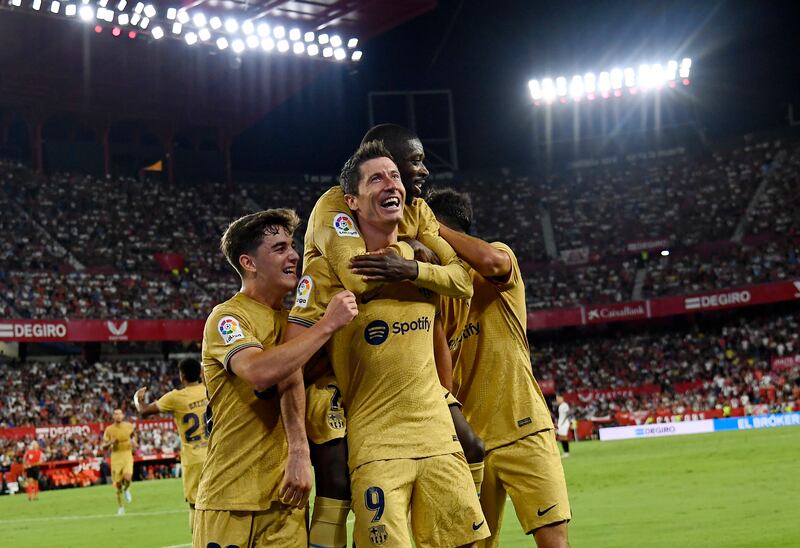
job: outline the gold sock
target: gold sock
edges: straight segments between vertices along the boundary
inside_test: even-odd
[[[484,462],[482,461],[477,463],[471,463],[468,465],[475,485],[476,491],[480,497],[481,487],[484,475]]]
[[[316,496],[314,501],[313,510],[309,534],[309,546],[315,548],[346,548],[347,542],[347,519],[352,502]]]

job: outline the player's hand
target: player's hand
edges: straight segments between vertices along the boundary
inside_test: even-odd
[[[135,392],[133,400],[137,412],[141,412],[141,408],[144,402],[144,395],[149,387],[141,387]]]
[[[282,503],[295,507],[302,508],[307,505],[312,485],[311,465],[309,453],[298,453],[290,452],[289,455],[283,480],[279,490],[279,498]]]
[[[441,265],[441,262],[437,254],[416,239],[403,239],[411,247],[414,252],[414,258],[416,261],[428,263],[437,265]]]
[[[391,249],[383,249],[379,251],[357,256],[351,259],[350,266],[353,273],[362,276],[363,281],[391,282],[416,279],[418,275],[418,265],[416,260],[406,260]]]
[[[322,320],[329,324],[336,330],[349,324],[358,315],[358,309],[355,295],[351,292],[346,290],[336,294],[331,300],[327,307]]]

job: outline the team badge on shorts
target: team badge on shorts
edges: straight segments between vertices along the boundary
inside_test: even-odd
[[[345,425],[344,415],[342,411],[338,410],[336,411],[329,411],[327,418],[328,424],[330,428],[335,430],[339,430],[344,429]]]
[[[239,339],[243,339],[244,337],[239,321],[235,318],[231,316],[224,316],[219,321],[218,326],[218,330],[226,346]]]
[[[303,276],[298,284],[296,292],[295,307],[304,308],[308,305],[309,299],[313,285],[313,279],[309,276]]]
[[[337,235],[341,237],[361,237],[352,218],[348,215],[344,213],[339,213],[334,216],[333,227],[336,231]]]
[[[369,531],[369,535],[371,542],[375,545],[382,545],[385,543],[389,536],[386,530],[385,525],[378,525],[370,527]]]

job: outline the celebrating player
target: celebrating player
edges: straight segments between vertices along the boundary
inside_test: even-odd
[[[180,380],[183,388],[171,390],[155,402],[145,404],[144,397],[147,387],[140,388],[134,395],[134,404],[141,417],[162,413],[172,414],[180,435],[181,445],[181,460],[184,494],[190,508],[190,530],[193,530],[195,505],[200,476],[206,455],[208,438],[207,395],[206,388],[202,381],[202,366],[196,359],[184,359],[178,364]]]
[[[526,312],[524,286],[516,256],[508,246],[499,242],[490,244],[466,234],[472,222],[472,208],[468,197],[449,190],[432,193],[427,201],[441,223],[440,233],[472,268],[474,295],[469,308],[467,325],[451,346],[455,349],[454,389],[469,423],[484,441],[486,450],[484,479],[481,492],[481,504],[492,534],[487,546],[499,546],[499,531],[507,494],[511,497],[518,517],[526,533],[533,534],[538,547],[567,547],[567,524],[571,516],[565,480],[549,412],[539,386],[533,376],[526,333]]]
[[[112,482],[115,488],[118,505],[117,515],[123,515],[125,511],[123,497],[128,503],[132,502],[132,496],[130,492],[130,485],[132,480],[133,466],[133,450],[135,446],[134,424],[123,420],[124,415],[121,409],[114,409],[113,414],[113,423],[106,428],[103,437],[104,442],[102,446],[103,449],[111,448],[111,466]]]
[[[433,334],[438,296],[407,281],[383,285],[360,302],[360,313],[354,322],[334,335],[327,348],[347,413],[349,464],[355,516],[354,540],[356,545],[408,546],[409,510],[413,537],[419,546],[468,546],[489,534],[438,378],[433,357]],[[342,170],[341,182],[345,197],[369,252],[375,252],[396,244],[406,196],[400,174],[390,154],[380,142],[363,143]],[[289,317],[291,331],[315,328],[332,296],[343,287],[330,261],[318,256],[307,263],[295,305]]]
[[[38,500],[39,485],[40,465],[43,459],[43,455],[40,449],[37,441],[33,441],[23,457],[23,461],[26,478],[25,484],[28,501]]]
[[[206,323],[202,349],[202,358],[213,423],[197,496],[193,545],[197,548],[212,546],[261,546],[306,547],[308,542],[305,521],[307,500],[311,485],[309,451],[305,428],[305,400],[301,368],[328,340],[334,332],[351,321],[358,312],[354,295],[345,291],[333,296],[325,314],[316,325],[294,340],[280,344],[285,331],[287,312],[282,306],[283,297],[296,286],[298,257],[292,237],[300,221],[293,210],[273,209],[245,216],[232,223],[222,236],[221,251],[241,278],[242,288],[235,296],[214,308]]]

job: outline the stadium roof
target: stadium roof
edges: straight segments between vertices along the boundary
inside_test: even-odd
[[[81,22],[26,9],[27,0],[21,7],[12,9],[6,0],[1,0],[0,7],[4,8],[0,23],[0,104],[23,114],[26,118],[44,121],[57,114],[73,114],[86,125],[101,128],[120,121],[141,122],[149,128],[160,133],[193,128],[217,128],[234,135],[249,126],[324,71],[344,71],[340,64],[276,53],[253,52],[239,56],[230,51],[192,47],[180,40],[155,40],[144,32],[129,38],[128,30],[112,35],[113,25],[101,21]],[[433,8],[436,0],[249,0],[198,0],[183,3],[184,9],[244,19],[269,17],[269,21],[316,31],[324,29],[359,38],[361,43]],[[175,4],[156,0],[159,11]]]

